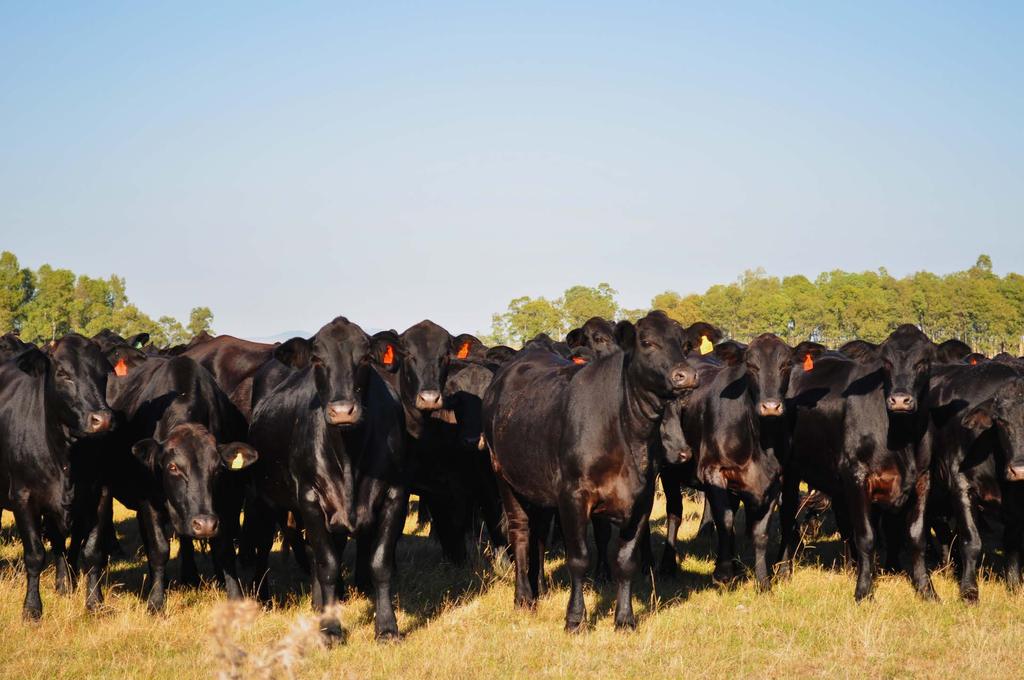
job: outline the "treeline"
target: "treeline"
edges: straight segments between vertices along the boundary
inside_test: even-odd
[[[808,338],[834,347],[855,338],[878,342],[901,323],[914,323],[935,340],[956,338],[989,355],[1002,351],[1024,355],[1024,276],[1013,272],[1002,277],[993,273],[991,257],[982,254],[971,268],[944,275],[921,272],[897,279],[883,269],[858,273],[836,270],[819,274],[814,280],[798,275],[781,278],[767,275],[763,269],[745,272],[736,282],[711,286],[703,293],[681,294],[670,290],[653,297],[650,309],[661,309],[685,325],[700,320],[719,326],[730,337],[744,342],[763,332],[773,332],[792,344]],[[506,312],[494,315],[491,341],[519,345],[542,331],[558,339],[591,316],[635,319],[648,311],[622,309],[616,302],[614,289],[604,282],[595,288],[575,286],[558,299],[520,297],[511,301]]]
[[[72,331],[91,337],[106,327],[126,337],[139,332],[149,333],[153,342],[160,346],[183,343],[204,330],[210,333],[213,314],[208,307],[193,307],[187,325],[170,316],[162,316],[155,320],[137,308],[127,297],[124,278],[112,275],[107,279],[78,275],[67,269],[58,269],[46,264],[34,271],[20,266],[18,259],[13,253],[5,251],[0,254],[0,332],[17,331],[23,340],[35,343],[44,342]]]

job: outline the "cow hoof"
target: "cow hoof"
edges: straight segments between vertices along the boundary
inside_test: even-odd
[[[320,623],[320,633],[325,646],[330,647],[337,645],[341,645],[346,643],[348,634],[337,619],[322,619]]]
[[[979,592],[977,587],[971,587],[969,588],[961,589],[961,599],[968,604],[977,604],[979,597]]]
[[[621,618],[617,617],[616,616],[615,625],[616,630],[623,631],[633,631],[638,627],[634,616],[631,613],[629,616],[625,616]]]
[[[767,578],[762,579],[757,579],[755,582],[755,588],[757,592],[762,593],[766,593],[771,591],[772,585],[771,580]]]
[[[27,606],[23,608],[22,615],[24,621],[29,622],[36,622],[40,620],[42,616],[42,608],[34,606]]]
[[[514,603],[515,608],[528,611],[535,611],[537,607],[537,603],[536,599],[519,596],[516,596]]]
[[[397,628],[390,628],[375,633],[375,638],[378,643],[397,643],[401,641],[402,637]]]
[[[930,582],[925,585],[918,588],[917,591],[919,596],[926,601],[937,602],[941,600]]]
[[[873,592],[869,589],[862,590],[858,588],[855,594],[855,601],[858,603],[866,602],[873,599]]]
[[[165,604],[164,600],[160,599],[159,601],[154,601],[152,600],[148,601],[147,606],[148,613],[155,616],[160,615],[164,612]]]
[[[776,575],[779,580],[789,580],[792,576],[793,572],[791,564],[786,563],[779,566]]]
[[[565,626],[566,633],[577,634],[585,633],[586,626],[583,620],[567,620]]]

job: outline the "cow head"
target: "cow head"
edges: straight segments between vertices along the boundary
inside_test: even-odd
[[[728,341],[717,346],[716,355],[729,365],[744,365],[746,376],[747,391],[753,402],[757,415],[763,417],[778,417],[785,414],[785,396],[793,370],[813,371],[813,363],[824,351],[824,347],[815,343],[802,343],[795,348],[791,347],[774,334],[766,333],[757,337],[746,346]]]
[[[218,531],[219,519],[213,508],[213,497],[216,481],[221,474],[231,474],[244,469],[257,460],[259,454],[247,444],[235,442],[218,446],[214,438],[204,426],[193,423],[184,423],[173,426],[162,440],[150,438],[135,443],[132,448],[133,455],[151,472],[155,483],[160,486],[166,501],[166,509],[176,532],[182,536],[203,539],[215,537]]]
[[[71,334],[48,345],[45,352],[34,347],[25,350],[14,359],[19,368],[30,375],[45,376],[48,399],[55,406],[59,419],[76,437],[100,434],[110,430],[113,422],[112,413],[106,401],[106,387],[108,378],[112,372],[112,365],[96,345],[88,339],[76,334]]]
[[[696,369],[687,362],[686,355],[690,348],[678,324],[661,311],[653,311],[634,324],[628,321],[620,321],[616,328],[616,341],[626,354],[627,373],[637,386],[663,399],[667,399],[697,386],[699,381]]]
[[[616,341],[615,325],[601,317],[593,317],[573,332],[577,333],[570,343],[567,335],[567,343],[572,348],[589,348],[592,358],[599,358],[617,352],[620,348]]]
[[[913,325],[905,324],[898,327],[877,349],[877,356],[882,365],[885,387],[886,407],[890,413],[910,414],[915,413],[928,388],[932,365],[936,354],[935,346],[928,337]]]
[[[964,415],[962,422],[964,426],[979,433],[992,428],[996,429],[1006,461],[1006,477],[1009,481],[1018,482],[1024,481],[1024,378],[1017,377],[1005,382],[992,397],[973,408]]]
[[[461,448],[474,451],[482,447],[482,398],[494,374],[487,368],[477,364],[468,364],[448,379],[445,385],[444,394],[445,410],[450,410],[457,429],[457,440]]]
[[[399,375],[399,390],[401,398],[407,408],[424,412],[438,411],[443,405],[443,390],[452,354],[458,351],[455,341],[445,329],[427,319],[412,326],[399,336],[390,331],[375,336],[376,347],[374,353],[378,361],[386,370],[397,371]]]
[[[369,380],[371,343],[368,335],[357,325],[342,317],[337,317],[319,330],[309,341],[308,360],[313,372],[316,388],[326,421],[330,425],[345,427],[354,427],[362,422],[363,414],[362,396],[365,391]],[[296,348],[298,357],[306,351]]]

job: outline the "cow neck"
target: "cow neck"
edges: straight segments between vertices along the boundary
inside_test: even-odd
[[[48,373],[36,385],[37,394],[36,403],[39,404],[38,412],[42,415],[45,435],[48,447],[53,456],[53,461],[62,475],[70,461],[70,443],[74,438],[69,427],[64,424],[60,416],[64,409],[52,388],[51,379]]]
[[[664,410],[665,402],[657,395],[641,387],[628,355],[623,354],[623,369],[621,373],[623,400],[621,413],[623,430],[628,442],[647,442],[659,426]]]

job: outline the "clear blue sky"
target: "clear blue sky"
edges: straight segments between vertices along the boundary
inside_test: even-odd
[[[368,327],[403,327],[429,316],[455,332],[488,330],[490,315],[519,294],[556,296],[570,284],[610,282],[626,306],[641,306],[665,288],[691,293],[760,265],[778,275],[834,269],[945,272],[969,267],[981,251],[992,255],[996,271],[1024,270],[1024,3],[717,3],[515,3],[502,8],[488,3],[324,3],[175,3],[165,8],[5,2],[0,11],[0,244],[33,268],[46,262],[93,275],[124,274],[132,300],[150,314],[186,316],[191,305],[210,304],[218,331],[258,337],[290,329],[312,330],[341,312]]]

